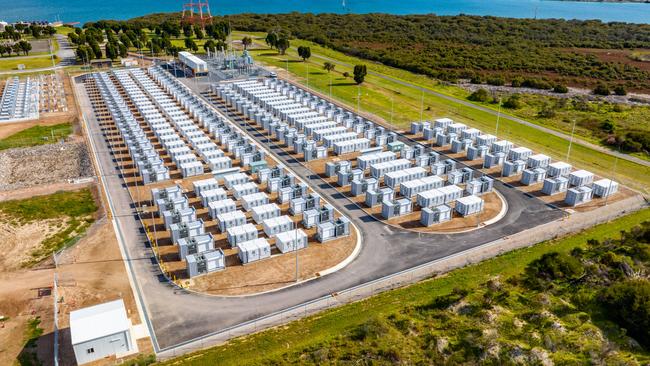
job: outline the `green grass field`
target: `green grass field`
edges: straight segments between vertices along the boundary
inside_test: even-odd
[[[407,129],[411,121],[448,117],[508,140],[546,154],[558,160],[566,160],[569,142],[559,137],[547,134],[504,117],[500,118],[498,134],[496,130],[496,117],[486,112],[469,107],[432,95],[425,94],[419,89],[410,87],[372,75],[366,76],[366,80],[359,88],[352,79],[343,77],[344,72],[353,73],[351,68],[337,64],[335,71],[328,74],[323,68],[324,61],[316,57],[316,54],[355,64],[367,64],[369,69],[407,81],[420,80],[419,85],[439,92],[436,81],[401,70],[396,70],[346,56],[334,51],[325,49],[304,41],[292,40],[292,47],[308,43],[312,48],[312,56],[308,62],[302,62],[293,49],[289,50],[286,56],[278,55],[276,51],[263,48],[252,51],[254,58],[259,61],[278,68],[281,75],[288,68],[292,78],[326,95],[330,95],[330,83],[332,97],[354,109],[358,103],[362,112],[370,113],[394,125],[398,128]],[[569,162],[578,167],[590,170],[602,176],[610,177],[647,194],[650,186],[650,167],[619,159],[604,153],[573,143]],[[256,39],[258,45],[262,44],[262,40]],[[421,117],[421,105],[425,106]],[[362,97],[357,100],[358,92]],[[237,39],[242,34],[235,34]]]
[[[54,143],[58,141],[59,139],[68,137],[72,132],[72,126],[69,122],[50,126],[35,126],[24,130],[0,140],[0,150],[23,147],[28,147]]]
[[[456,289],[462,289],[471,292],[477,290],[480,285],[497,275],[504,280],[510,277],[521,274],[526,265],[546,253],[553,252],[568,253],[576,247],[586,248],[586,241],[593,238],[601,240],[608,237],[618,237],[623,230],[628,230],[642,222],[650,220],[650,209],[645,209],[609,223],[597,226],[575,235],[560,239],[541,243],[532,247],[513,251],[475,265],[453,271],[441,277],[421,282],[408,287],[383,293],[363,301],[343,306],[273,329],[249,336],[236,339],[223,346],[216,347],[162,363],[166,365],[236,365],[287,364],[286,358],[294,361],[319,349],[322,344],[335,344],[344,336],[379,317],[386,317],[392,314],[399,314],[403,309],[424,306],[436,297],[449,295]]]
[[[13,71],[18,70],[18,65],[23,64],[26,70],[50,67],[52,66],[52,60],[50,56],[38,56],[40,57],[26,58],[16,58],[10,57],[0,58],[0,71]],[[59,62],[55,58],[55,63]]]
[[[0,202],[0,217],[7,222],[18,225],[41,220],[56,220],[60,223],[57,231],[46,237],[39,247],[30,254],[31,258],[22,265],[25,267],[29,267],[40,262],[62,248],[73,244],[82,237],[84,232],[94,221],[94,214],[98,208],[92,193],[88,188],[76,191],[62,192],[20,200],[13,200]]]

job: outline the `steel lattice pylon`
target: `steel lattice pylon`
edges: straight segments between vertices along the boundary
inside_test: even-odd
[[[208,0],[191,0],[188,2],[183,4],[182,21],[187,23],[194,24],[198,24],[203,27],[212,21],[212,16],[210,12],[209,4]]]

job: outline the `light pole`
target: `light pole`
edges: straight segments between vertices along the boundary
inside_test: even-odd
[[[499,136],[498,135],[498,131],[500,118],[501,104],[501,98],[499,98],[498,112],[497,116],[495,132],[495,137]]]
[[[572,130],[569,143],[566,159],[567,163],[569,162],[570,154],[572,146],[573,139],[575,128],[576,122],[574,118],[573,123]]]

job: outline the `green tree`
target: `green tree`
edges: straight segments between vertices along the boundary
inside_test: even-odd
[[[311,51],[310,47],[306,46],[299,46],[298,49],[298,53],[301,58],[305,61],[309,58],[311,57]]]
[[[524,275],[526,283],[535,288],[546,288],[550,286],[552,281],[565,280],[570,280],[575,278],[582,274],[583,270],[582,266],[578,260],[570,255],[556,252],[550,252],[543,255],[539,258],[529,263],[525,270]]]
[[[272,49],[276,47],[277,47],[278,39],[277,33],[273,32],[268,32],[266,37],[265,39],[265,43]]]
[[[198,25],[194,25],[194,33],[196,37],[196,38],[200,40],[204,38],[204,34],[200,26]]]
[[[198,51],[198,47],[194,41],[190,38],[185,38],[184,43],[186,49],[190,50],[195,52]]]
[[[182,26],[183,35],[187,38],[188,38],[192,37],[193,33],[193,29],[191,24],[187,23],[184,23]]]
[[[367,69],[366,65],[355,65],[353,72],[355,84],[359,84],[363,83],[367,74]]]
[[[278,40],[276,44],[276,48],[277,48],[281,55],[284,55],[286,51],[290,46],[290,42],[289,41],[285,36],[281,36]]]
[[[334,70],[336,65],[330,62],[326,61],[323,66],[323,69],[327,71],[328,73]]]
[[[245,50],[252,44],[252,39],[250,37],[246,36],[244,38],[243,36],[242,42],[241,40],[243,46]]]
[[[203,47],[206,52],[209,50],[211,51],[209,52],[214,52],[214,51],[217,46],[216,42],[214,40],[210,39],[209,39],[204,43]]]
[[[22,40],[17,43],[18,47],[18,48],[24,55],[28,55],[31,50],[32,50],[32,46],[30,42],[23,40]]]

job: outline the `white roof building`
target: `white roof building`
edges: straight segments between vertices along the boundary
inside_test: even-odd
[[[120,357],[129,353],[134,349],[133,340],[131,334],[131,323],[128,319],[123,299],[109,302],[70,312],[70,325],[71,341],[78,365],[113,355]]]

